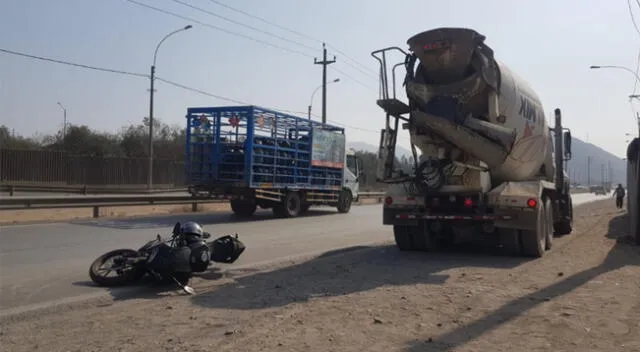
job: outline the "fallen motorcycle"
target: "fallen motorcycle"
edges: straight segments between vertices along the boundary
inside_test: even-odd
[[[156,239],[149,241],[137,250],[129,249],[118,249],[105,253],[94,260],[90,267],[89,275],[92,281],[100,286],[111,287],[127,285],[138,281],[148,274],[163,282],[172,281],[179,285],[184,291],[193,295],[196,291],[188,285],[193,273],[205,272],[213,262],[229,264],[235,262],[245,249],[245,245],[238,239],[238,235],[233,236],[225,235],[210,242],[204,241],[212,236],[207,231],[197,235],[183,233],[181,223],[177,221],[170,236],[163,238],[158,234]],[[115,272],[115,276],[108,275]]]

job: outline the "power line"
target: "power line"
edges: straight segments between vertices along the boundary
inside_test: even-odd
[[[634,80],[634,86],[633,90],[632,95],[635,94],[638,82],[638,74],[640,71],[640,48],[638,54],[636,61],[636,68],[635,72],[636,76]],[[635,17],[633,13],[631,2],[631,0],[627,0],[629,13],[631,17],[632,22],[637,33],[640,35],[640,29],[637,23],[636,22]],[[639,8],[640,8],[640,0],[636,0],[636,2]]]
[[[304,52],[302,52],[294,49],[290,49],[245,35],[231,31],[203,22],[166,10],[142,3],[135,0],[125,0],[139,6],[140,6],[175,17],[179,18],[199,24],[203,26],[207,27],[247,39],[276,48],[293,53],[294,53],[310,58],[314,57]],[[342,73],[347,77],[352,80],[359,84],[369,88],[367,85],[347,74]]]
[[[335,47],[330,44],[326,44],[335,51],[348,59],[352,61],[359,66],[368,71],[369,72],[366,72],[361,69],[354,66],[353,67],[357,69],[366,74],[368,74],[376,78],[377,79],[379,74],[375,71],[361,64],[361,63],[347,55],[347,54]]]
[[[218,99],[227,101],[243,105],[256,105],[254,104],[235,99],[222,96],[212,93],[180,84],[160,77],[156,77],[157,80],[168,84],[173,86],[187,90]],[[379,133],[379,131],[371,130],[365,128],[357,127],[334,121],[328,119],[327,121],[337,125],[342,125],[343,127],[350,128],[367,132],[375,133]],[[305,115],[305,112],[290,110],[274,107],[270,107],[271,109],[287,113]],[[322,117],[315,114],[311,114],[318,118]]]
[[[223,3],[217,0],[208,0],[211,2],[228,9],[260,21],[273,26],[318,43],[318,44],[323,42],[322,40],[312,37],[308,35],[283,26],[247,12]],[[345,57],[359,66],[363,68],[362,69],[346,61],[345,60],[345,64],[349,65],[356,69],[365,74],[373,75],[373,77],[377,79],[377,72],[365,66],[342,51],[328,43],[327,42],[327,46],[331,48],[338,53]],[[363,69],[369,71],[369,72],[362,71]]]
[[[216,0],[208,0],[211,2],[228,9],[245,15],[252,18],[256,19],[289,32],[316,42],[321,43],[322,41],[318,39],[314,38],[302,33],[283,26],[277,24],[266,20],[260,17],[251,14],[245,11],[232,7],[221,2]]]
[[[357,83],[362,86],[375,92],[377,92],[377,90],[366,84],[354,78],[348,74],[343,71],[340,70],[333,67],[329,67],[330,69],[335,71]]]
[[[309,58],[313,58],[313,56],[303,52],[293,49],[287,48],[258,39],[245,35],[238,33],[219,27],[206,23],[166,10],[161,9],[147,4],[141,3],[135,0],[125,0],[137,5],[143,7],[172,16],[178,18],[193,22],[203,26],[207,27],[233,35],[254,41],[263,44],[282,50],[292,53],[298,54]]]
[[[133,76],[140,77],[149,78],[149,75],[108,68],[104,68],[82,64],[61,60],[43,57],[24,53],[0,48],[0,52],[39,60],[52,62],[61,64],[89,69],[93,70],[113,73]]]
[[[640,34],[640,28],[637,23],[634,16],[631,3],[631,0],[627,0],[628,5],[628,9],[631,17],[632,22],[638,34]],[[637,2],[639,7],[640,7],[640,1],[638,0],[635,1]]]
[[[81,64],[69,61],[49,58],[0,48],[0,52],[32,59],[87,69],[118,74],[120,74],[149,79],[150,75],[126,71],[114,69]],[[164,83],[183,89],[222,100],[245,105],[255,105],[239,100],[226,97],[194,88],[156,76],[155,79]],[[302,115],[306,114],[305,112],[276,108],[272,108],[272,109],[283,112]],[[368,130],[366,129],[347,125],[328,120],[328,121],[336,124],[340,124],[346,127],[365,131],[378,133],[376,131]]]
[[[175,2],[191,8],[198,11],[202,12],[223,20],[229,22],[245,27],[264,34],[301,46],[312,50],[316,50],[316,48],[293,40],[268,32],[262,29],[257,28],[243,23],[238,21],[233,20],[196,6],[187,3],[180,0],[171,0]]]

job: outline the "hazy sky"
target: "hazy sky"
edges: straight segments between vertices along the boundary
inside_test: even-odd
[[[369,53],[379,48],[396,45],[405,48],[408,37],[424,30],[445,26],[472,28],[485,35],[497,58],[527,80],[541,97],[549,120],[555,107],[563,109],[565,127],[571,128],[574,136],[590,141],[619,156],[626,154],[625,133],[638,133],[633,108],[627,98],[634,88],[634,74],[616,69],[589,70],[589,65],[619,65],[635,69],[640,43],[640,35],[634,28],[626,0],[399,0],[395,1],[365,0],[296,1],[292,0],[179,0],[221,16],[215,17],[169,0],[135,0],[221,29],[303,53],[293,53],[143,7],[124,0],[1,0],[0,5],[0,48],[80,63],[148,74],[156,44],[167,33],[191,23],[195,27],[165,40],[158,54],[157,75],[184,85],[251,104],[306,113],[311,94],[321,82],[321,66],[313,64],[313,57],[321,58],[321,40],[326,41],[337,62],[329,67],[328,79],[340,78],[340,82],[329,85],[327,114],[329,121],[349,126],[347,141],[363,141],[377,145],[385,113],[374,104],[377,97],[377,63]],[[0,121],[21,134],[52,133],[62,126],[62,112],[57,101],[67,106],[69,123],[88,125],[95,129],[113,131],[148,116],[148,79],[94,71],[0,53]],[[154,115],[167,123],[183,125],[187,106],[237,105],[158,82]],[[301,33],[303,37],[223,7],[217,1]],[[321,95],[319,90],[314,99],[313,112],[319,116],[321,111]],[[632,9],[640,25],[640,5],[632,0]],[[223,17],[254,27],[258,31],[225,21]],[[267,32],[293,41],[282,41]]]

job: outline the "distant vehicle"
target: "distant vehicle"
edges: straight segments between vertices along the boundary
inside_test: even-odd
[[[195,196],[203,193],[209,196],[229,198],[232,211],[239,216],[252,216],[258,207],[272,210],[277,217],[295,217],[306,212],[311,206],[322,205],[336,207],[340,213],[348,213],[354,200],[358,200],[359,188],[363,173],[362,163],[353,151],[346,151],[345,129],[341,127],[334,126],[255,106],[223,106],[219,107],[188,107],[186,118],[187,122],[186,173],[189,192]]]
[[[606,195],[607,193],[604,187],[602,186],[592,186],[591,189],[591,193],[593,193],[596,195]]]
[[[563,162],[571,158],[571,131],[564,132],[560,109],[555,109],[555,127],[548,127],[544,108],[537,94],[529,85],[506,66],[495,59],[493,50],[484,43],[485,36],[467,28],[440,28],[419,33],[408,40],[410,54],[395,46],[371,53],[381,64],[381,98],[376,102],[386,113],[386,124],[380,140],[378,180],[389,184],[383,207],[383,224],[392,225],[397,246],[400,250],[428,250],[438,243],[453,243],[476,235],[476,230],[497,237],[503,246],[528,256],[540,257],[551,248],[553,236],[572,233],[573,216],[569,177],[563,169]],[[400,119],[404,121],[402,128],[409,131],[415,165],[411,174],[405,174],[394,167],[395,147]],[[404,83],[408,104],[396,98],[395,68],[405,67]],[[391,68],[393,92],[389,94],[388,65],[391,50],[402,52],[402,59]]]

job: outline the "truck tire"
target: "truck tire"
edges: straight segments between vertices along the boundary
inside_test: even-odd
[[[301,211],[302,204],[300,196],[298,192],[292,191],[288,191],[285,196],[281,203],[273,207],[273,212],[277,217],[288,218],[296,217],[300,215]]]
[[[568,206],[567,204],[568,209],[566,209],[568,219],[565,219],[564,214],[561,214],[562,220],[554,224],[554,233],[557,235],[566,235],[571,233],[573,228],[573,209],[572,200],[570,196],[568,198]]]
[[[554,236],[553,217],[553,211],[552,204],[550,198],[545,197],[543,201],[543,209],[545,213],[545,224],[544,228],[545,234],[545,250],[549,250],[552,248]]]
[[[348,213],[350,210],[352,204],[353,198],[351,193],[352,192],[343,190],[339,195],[337,209],[339,213]]]
[[[544,206],[542,206],[537,212],[537,217],[535,230],[520,230],[520,237],[522,249],[522,252],[525,256],[538,258],[544,255],[546,243],[545,225],[545,211]]]
[[[408,226],[394,225],[393,228],[396,245],[399,250],[404,251],[426,251],[431,248],[430,243],[429,234],[423,230],[423,226]]]
[[[242,217],[248,217],[252,216],[255,212],[257,208],[257,204],[253,203],[244,202],[236,200],[231,200],[230,203],[231,208],[235,215]]]

